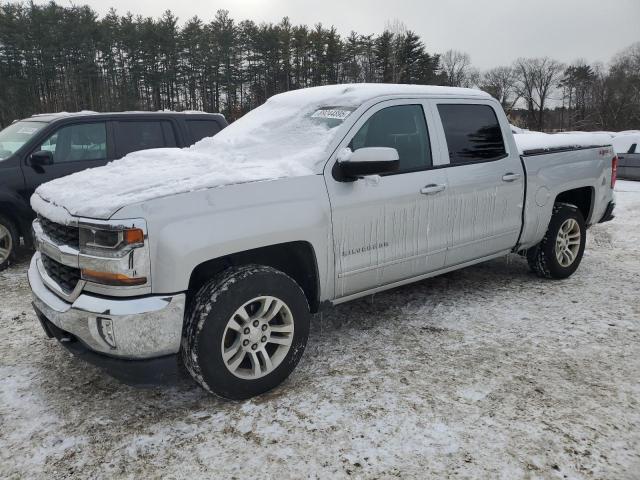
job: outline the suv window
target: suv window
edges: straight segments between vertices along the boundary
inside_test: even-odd
[[[187,120],[186,123],[191,136],[192,143],[195,143],[204,138],[213,136],[221,130],[220,126],[217,121],[213,120]]]
[[[104,122],[94,123],[77,124],[62,127],[49,137],[40,145],[39,150],[46,150],[52,152],[54,163],[59,163],[92,160],[103,160],[107,158],[106,126]]]
[[[400,105],[385,108],[372,115],[354,136],[349,145],[352,151],[367,147],[389,147],[394,148],[398,151],[400,162],[399,173],[421,170],[432,167],[432,158],[429,137],[423,110],[420,105]]]
[[[119,157],[135,151],[155,148],[176,147],[176,141],[174,132],[170,122],[165,120],[159,121],[147,121],[119,121],[116,125],[116,143]]]
[[[487,105],[459,104],[439,104],[438,109],[442,122],[448,147],[450,164],[460,164],[496,160],[505,156],[506,152],[501,130],[494,109]]]

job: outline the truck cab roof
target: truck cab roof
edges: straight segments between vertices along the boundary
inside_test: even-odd
[[[139,111],[109,112],[99,112],[84,110],[84,111],[35,114],[29,117],[22,119],[22,121],[35,121],[48,123],[90,117],[97,120],[110,119],[125,118],[129,119],[182,117],[189,116],[190,119],[210,119],[214,118],[224,120],[224,115],[217,113],[210,113],[199,111],[185,111],[181,112],[167,111],[157,111],[153,112]]]
[[[308,104],[331,106],[358,106],[372,100],[396,97],[436,97],[489,99],[493,98],[486,92],[476,89],[427,85],[403,84],[372,84],[363,83],[359,84],[344,84],[315,87],[289,91],[274,96],[267,101],[276,101],[280,103],[301,105]]]

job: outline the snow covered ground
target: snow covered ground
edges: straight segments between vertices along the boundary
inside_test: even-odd
[[[567,281],[541,280],[529,273],[525,262],[515,255],[341,306],[317,318],[306,353],[296,373],[276,391],[248,402],[227,402],[211,397],[189,382],[171,388],[137,389],[123,385],[74,358],[54,342],[46,339],[30,308],[25,259],[0,276],[0,478],[194,478],[305,478],[426,478],[638,478],[640,470],[640,183],[619,181],[617,219],[592,228],[582,267]]]

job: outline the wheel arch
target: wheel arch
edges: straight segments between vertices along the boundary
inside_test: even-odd
[[[28,213],[24,213],[22,206],[12,201],[10,201],[6,198],[0,198],[0,215],[4,216],[12,222],[17,229],[20,236],[24,238],[26,244],[31,244],[31,239],[30,231],[29,227],[32,216],[28,216]]]
[[[292,241],[234,253],[206,261],[196,266],[190,275],[188,291],[188,299],[192,298],[202,285],[218,273],[231,267],[252,264],[264,265],[280,270],[292,278],[299,284],[306,296],[312,313],[318,312],[320,302],[320,282],[316,256],[313,246],[308,241]]]
[[[583,216],[586,224],[589,226],[591,218],[590,218],[593,211],[595,196],[595,191],[593,187],[589,186],[585,186],[564,191],[559,193],[556,197],[554,203],[567,203],[576,206]]]

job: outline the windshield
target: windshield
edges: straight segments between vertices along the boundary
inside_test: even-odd
[[[204,139],[193,146],[192,151],[209,154],[221,158],[225,158],[237,165],[251,163],[258,161],[264,165],[300,167],[317,172],[328,157],[327,150],[335,136],[339,127],[356,107],[325,106],[314,103],[302,103],[283,101],[275,97],[262,106],[250,112],[220,132],[216,136]]]
[[[7,158],[13,154],[32,138],[34,135],[48,124],[44,122],[24,121],[19,121],[7,127],[0,132],[0,160]]]

